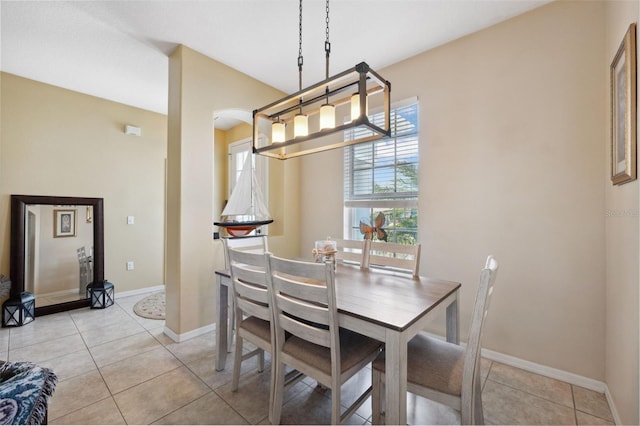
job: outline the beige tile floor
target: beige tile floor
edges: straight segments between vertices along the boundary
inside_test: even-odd
[[[37,318],[34,322],[23,327],[0,329],[0,358],[14,361],[21,360],[32,361],[52,368],[60,379],[49,407],[49,424],[267,424],[269,372],[256,373],[254,361],[244,362],[239,392],[230,392],[232,358],[229,354],[226,371],[216,372],[214,368],[214,336],[212,332],[178,344],[163,335],[164,321],[144,319],[134,314],[132,307],[142,296],[118,298],[115,305],[104,310],[81,309]],[[604,395],[579,387],[483,359],[483,397],[486,423],[498,424],[613,424],[612,416]],[[313,380],[307,378],[286,392],[282,418],[283,424],[327,424],[330,418],[330,392],[318,388]],[[460,421],[458,415],[452,410],[415,396],[408,395],[408,423],[413,424],[453,424]],[[350,403],[361,390],[370,383],[370,370],[364,370],[343,386],[343,401]],[[349,424],[370,424],[371,408],[368,402],[349,419]]]

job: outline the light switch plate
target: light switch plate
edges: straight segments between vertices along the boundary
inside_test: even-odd
[[[132,261],[128,261],[127,264],[127,270],[134,270],[134,262]]]
[[[135,220],[134,216],[127,216],[127,224],[131,225],[134,224]]]

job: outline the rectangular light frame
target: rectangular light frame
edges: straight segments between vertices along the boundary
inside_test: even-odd
[[[390,96],[391,84],[372,69],[364,61],[354,67],[286,97],[253,111],[253,152],[262,155],[282,160],[376,140],[390,136]],[[359,93],[360,111],[366,111],[367,97],[383,94],[384,127],[380,127],[370,122],[366,114],[360,114],[359,118],[329,129],[310,131],[307,136],[296,137],[290,136],[280,143],[271,143],[271,126],[274,122],[283,121],[293,129],[293,118],[300,110],[310,116],[319,114],[320,107],[330,98],[333,105],[337,107],[351,102],[351,96],[354,92]],[[337,142],[333,141],[324,145],[302,148],[298,144],[315,139],[319,140],[333,134],[346,131],[353,128],[367,128],[374,134],[352,140]]]

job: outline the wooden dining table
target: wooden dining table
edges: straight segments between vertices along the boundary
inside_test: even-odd
[[[335,273],[336,287],[336,296],[339,315],[340,326],[384,342],[386,355],[386,365],[385,392],[386,404],[385,423],[390,424],[406,424],[407,358],[407,342],[423,329],[429,321],[440,313],[446,315],[446,340],[459,345],[458,294],[461,284],[456,282],[426,277],[412,277],[406,274],[390,272],[378,269],[362,269],[357,266],[338,265]],[[216,325],[216,370],[220,371],[225,368],[228,345],[228,325],[229,311],[228,307],[229,287],[231,283],[228,271],[216,271],[216,304],[217,308]]]

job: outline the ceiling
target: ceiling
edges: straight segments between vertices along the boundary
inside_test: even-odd
[[[285,92],[296,92],[298,83],[298,0],[288,0],[40,1],[16,1],[0,0],[0,70],[16,75],[160,113],[167,114],[168,78],[168,56],[178,45],[182,44]],[[548,3],[549,0],[332,0],[330,4],[330,36],[331,46],[330,73],[335,74],[364,60],[376,70]],[[325,2],[321,0],[305,0],[303,4],[303,26],[304,86],[324,79]],[[215,127],[226,128],[240,118],[233,112],[219,116]]]

